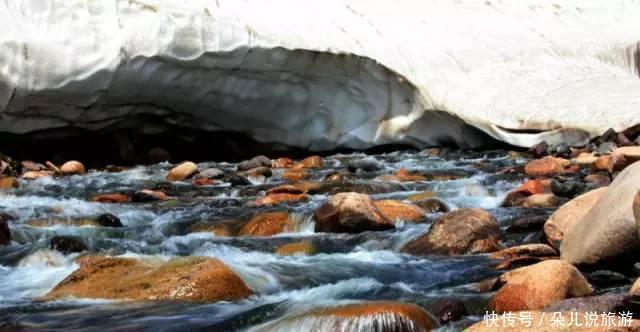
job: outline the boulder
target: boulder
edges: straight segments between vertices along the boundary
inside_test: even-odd
[[[603,195],[607,188],[606,187],[593,190],[575,198],[563,205],[551,215],[545,223],[543,228],[548,242],[557,248],[568,230],[574,227],[577,222],[580,222],[589,211]]]
[[[505,207],[521,206],[527,197],[533,195],[549,193],[550,189],[548,184],[547,186],[547,181],[543,181],[542,179],[533,179],[527,181],[520,186],[514,190],[508,193],[503,202],[502,206]]]
[[[168,200],[169,196],[165,192],[156,190],[143,189],[135,192],[131,193],[130,198],[131,202],[138,203],[142,203],[160,201]]]
[[[464,208],[443,215],[434,222],[427,233],[422,235],[406,244],[402,249],[403,252],[416,255],[454,255],[483,253],[496,251],[501,249],[499,243],[501,236],[500,228],[495,218],[488,212],[482,209],[476,208]]]
[[[536,264],[510,271],[500,276],[496,284],[500,286],[489,305],[498,312],[542,309],[558,301],[570,298],[587,296],[593,294],[593,288],[581,273],[572,265],[562,260],[547,260]]]
[[[468,315],[468,311],[465,305],[462,301],[455,299],[447,299],[437,304],[436,315],[441,325],[445,325],[459,320]]]
[[[265,156],[261,155],[253,158],[249,160],[241,162],[237,167],[238,172],[239,171],[246,171],[254,168],[261,167],[271,167],[272,163],[270,159]]]
[[[288,256],[297,255],[308,256],[313,255],[317,252],[317,248],[311,243],[307,241],[303,241],[299,242],[286,244],[281,246],[277,249],[276,254],[283,256]]]
[[[553,257],[558,255],[558,252],[550,246],[543,244],[526,244],[518,246],[507,248],[492,254],[490,258],[497,259],[507,259],[525,256],[536,257]]]
[[[309,198],[309,196],[305,194],[276,193],[275,193],[268,193],[267,195],[261,198],[257,199],[255,203],[257,206],[272,205],[276,205],[284,203],[302,201],[307,201]]]
[[[50,248],[53,250],[58,251],[64,254],[77,253],[82,252],[88,250],[87,246],[80,238],[72,236],[54,236],[50,241]]]
[[[79,298],[94,298],[140,300],[169,300],[192,301],[230,301],[243,299],[251,295],[252,291],[245,284],[235,273],[219,260],[211,258],[199,257],[182,257],[163,262],[158,260],[95,256],[84,256],[77,260],[80,268],[67,277],[44,297],[49,300],[73,296]]]
[[[115,228],[119,227],[123,227],[123,225],[120,219],[116,216],[112,214],[108,213],[98,216],[96,220],[98,222],[97,223],[104,227],[111,227]]]
[[[86,173],[86,171],[85,166],[81,163],[77,161],[69,161],[65,163],[60,167],[60,172],[64,175],[77,175],[75,174],[81,175]]]
[[[285,331],[343,331],[347,332],[366,331],[413,332],[425,332],[437,329],[440,325],[434,317],[420,306],[412,304],[397,302],[369,302],[349,304],[339,306],[314,309],[303,313],[284,317],[256,327],[248,331],[272,331],[276,332]]]
[[[176,166],[170,170],[167,176],[167,181],[182,181],[192,176],[198,172],[198,167],[195,163],[187,161],[180,164]]]
[[[346,193],[340,193],[330,197],[328,201],[314,212],[315,222],[315,232],[332,232],[337,233],[341,232],[352,233],[356,233],[366,231],[378,231],[392,229],[395,227],[394,222],[385,217],[368,195],[351,192]]]
[[[582,264],[591,264],[625,255],[636,253],[640,248],[640,240],[633,210],[634,198],[638,189],[637,185],[640,181],[640,163],[634,163],[619,174],[591,209],[570,229],[565,234],[560,248],[561,258],[575,265]]]
[[[401,220],[414,222],[423,219],[426,213],[423,209],[416,205],[402,202],[397,200],[380,200],[378,201],[374,201],[374,204],[386,218],[392,221]]]
[[[15,177],[3,177],[1,178],[0,179],[0,190],[4,190],[15,189],[20,187],[20,183],[18,181]]]
[[[541,159],[536,159],[529,162],[525,167],[525,174],[531,176],[537,177],[548,176],[552,176],[564,173],[566,168],[571,163],[567,160],[562,158],[557,158],[549,156]]]
[[[238,235],[243,236],[270,236],[282,233],[295,231],[297,225],[294,218],[289,214],[285,212],[267,212],[255,216],[246,224],[239,231]]]

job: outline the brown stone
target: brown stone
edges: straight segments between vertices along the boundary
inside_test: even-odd
[[[141,300],[169,300],[192,301],[229,301],[243,299],[249,296],[253,293],[240,278],[222,262],[216,259],[201,257],[187,257],[175,258],[167,262],[126,258],[94,256],[84,256],[77,260],[81,267],[67,277],[44,297],[49,300],[67,297]]]
[[[564,236],[569,229],[573,228],[576,223],[583,219],[589,211],[603,195],[606,190],[606,187],[590,191],[573,199],[562,206],[551,215],[544,225],[544,232],[549,243],[555,247],[559,246],[559,243],[563,240]]]
[[[176,166],[170,170],[167,176],[167,180],[172,181],[182,181],[194,175],[198,172],[198,167],[195,163],[186,161]]]
[[[584,152],[579,155],[573,160],[576,163],[580,165],[590,165],[594,163],[598,158],[594,153],[590,153]]]
[[[411,182],[426,181],[427,179],[425,176],[417,174],[410,174],[407,169],[402,168],[392,175],[386,175],[378,177],[378,180],[383,181]]]
[[[416,255],[456,255],[492,252],[501,249],[499,242],[501,238],[501,233],[499,225],[493,216],[488,212],[482,209],[476,208],[463,208],[443,215],[434,222],[427,233],[422,235],[406,244],[402,250],[404,252]]]
[[[255,204],[258,206],[271,205],[277,205],[283,203],[302,201],[306,201],[310,198],[305,194],[300,194],[278,193],[270,193],[263,197],[256,200]]]
[[[574,226],[566,232],[560,247],[561,258],[575,265],[588,265],[610,260],[628,255],[636,255],[640,250],[640,238],[638,232],[638,226],[634,217],[633,204],[638,188],[637,184],[640,183],[640,163],[636,162],[622,171],[608,187],[602,196],[580,221],[576,222]]]
[[[314,255],[317,251],[316,247],[312,243],[305,241],[300,242],[291,243],[281,246],[277,249],[276,254],[284,256],[300,255],[307,256]]]
[[[440,326],[439,322],[429,313],[419,306],[413,304],[398,302],[370,302],[366,303],[355,303],[332,307],[319,308],[303,313],[285,317],[260,326],[260,331],[344,331],[347,326],[349,331],[367,331],[424,332],[436,329]]]
[[[448,212],[451,210],[450,209],[445,203],[440,200],[436,198],[429,198],[431,199],[427,199],[419,201],[416,201],[413,203],[423,209],[426,213],[431,213]]]
[[[306,179],[309,177],[309,173],[303,169],[288,169],[283,172],[282,177],[284,179],[290,181],[301,181]]]
[[[543,158],[530,161],[525,167],[525,174],[536,177],[547,176],[551,176],[564,173],[565,172],[565,168],[569,166],[569,161],[565,159],[548,156]]]
[[[294,166],[294,162],[292,159],[288,158],[280,158],[272,160],[271,167],[274,168],[291,168]]]
[[[285,212],[269,212],[267,213],[259,214],[255,216],[246,224],[239,231],[238,235],[243,236],[270,236],[282,233],[295,231],[296,227],[295,219],[289,214]]]
[[[425,211],[416,205],[395,200],[382,200],[378,201],[373,201],[375,205],[386,218],[392,221],[401,220],[414,222],[423,219],[426,213]]]
[[[347,193],[339,193],[329,198],[328,202],[321,206],[314,214],[316,222],[315,228],[316,232],[332,232],[337,233],[341,232],[354,233],[366,231],[376,231],[394,229],[394,222],[385,217],[368,195],[351,192]]]
[[[4,190],[15,189],[20,187],[20,184],[15,177],[4,177],[0,178],[0,190]]]
[[[544,179],[532,179],[534,180],[529,180],[508,194],[503,202],[502,206],[506,207],[521,206],[526,201],[527,197],[534,195],[549,193],[550,191],[550,183]]]
[[[558,197],[551,193],[547,194],[538,194],[532,195],[524,199],[522,206],[526,208],[546,208],[555,207],[559,205],[559,201]]]
[[[60,172],[64,175],[81,175],[86,173],[86,171],[85,166],[81,163],[77,161],[73,160],[75,161],[69,161],[63,164],[60,168]]]
[[[322,158],[322,157],[315,155],[317,156],[311,156],[304,159],[295,167],[310,168],[323,168],[324,166],[324,162]]]
[[[214,185],[218,182],[216,180],[207,178],[205,177],[197,177],[199,178],[195,178],[192,180],[192,184],[196,186],[209,186]]]
[[[591,183],[595,184],[599,186],[608,186],[611,182],[611,178],[608,176],[601,174],[592,174],[585,176],[583,180],[584,182]]]
[[[604,171],[609,172],[610,167],[612,163],[610,155],[604,155],[599,157],[598,157],[594,163],[592,163],[591,168],[594,171]]]
[[[498,280],[498,284],[502,285],[492,299],[490,305],[494,310],[500,313],[510,311],[531,310],[542,309],[558,301],[570,298],[587,296],[593,294],[593,288],[579,271],[572,265],[562,260],[547,260],[537,264],[517,269],[503,274]]]
[[[22,178],[28,180],[34,180],[45,177],[50,177],[54,175],[54,172],[50,171],[29,171],[24,173],[21,177]]]
[[[554,257],[558,255],[558,252],[550,246],[543,244],[526,244],[501,250],[492,254],[491,257],[493,259],[506,259],[519,257],[523,256],[538,257]]]
[[[91,201],[95,202],[104,203],[121,203],[130,202],[131,198],[127,195],[123,194],[100,194],[102,195],[97,195],[93,197],[92,197]]]

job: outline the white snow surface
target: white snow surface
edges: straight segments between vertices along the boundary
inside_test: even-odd
[[[472,126],[498,139],[515,145],[530,146],[542,140],[580,145],[611,127],[619,131],[640,123],[640,0],[183,0],[0,0],[0,132],[25,133],[46,129],[77,127],[94,130],[133,124],[148,132],[167,130],[157,122],[136,124],[136,115],[154,115],[165,123],[203,130],[228,130],[245,132],[259,141],[275,142],[317,150],[341,147],[363,148],[388,143],[409,143],[420,147],[452,141],[462,146],[481,146],[485,141]]]

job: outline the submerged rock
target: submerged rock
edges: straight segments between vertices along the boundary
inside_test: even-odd
[[[267,212],[255,216],[246,224],[239,231],[238,235],[243,236],[270,236],[282,233],[295,231],[297,225],[294,218],[289,213],[283,212]]]
[[[351,233],[356,233],[366,231],[378,231],[392,229],[395,227],[394,222],[385,217],[368,195],[351,192],[337,194],[329,198],[328,202],[315,211],[314,215],[316,220],[315,231],[320,232],[338,233],[342,232]]]
[[[464,208],[446,214],[437,219],[432,225],[427,233],[422,235],[406,244],[402,249],[403,252],[418,255],[456,255],[480,253],[493,252],[501,249],[499,243],[501,236],[500,228],[495,218],[488,212],[482,209],[476,208]]]
[[[415,222],[420,220],[424,218],[426,213],[423,209],[416,205],[395,200],[380,200],[378,201],[374,201],[374,204],[386,218],[392,221],[402,220],[407,221]]]
[[[303,241],[301,242],[291,243],[280,246],[276,251],[276,254],[283,256],[289,256],[296,255],[309,256],[313,255],[317,252],[317,248],[311,243],[307,241]]]
[[[638,189],[637,185],[640,181],[640,163],[634,163],[619,174],[588,212],[565,233],[560,249],[562,259],[574,264],[595,264],[602,261],[636,253],[640,250],[640,238],[638,232],[638,226],[634,217],[633,208],[633,203]]]
[[[16,219],[12,216],[8,214],[4,213],[0,213],[0,246],[5,246],[10,244],[11,242],[12,237],[11,236],[11,232],[9,226],[9,221]]]
[[[368,303],[356,303],[333,307],[328,307],[311,310],[305,313],[287,316],[272,322],[267,323],[249,330],[250,331],[271,331],[275,332],[296,331],[333,331],[350,332],[373,331],[398,332],[428,332],[441,326],[431,314],[419,306],[412,304],[397,302],[370,302]]]
[[[50,244],[50,248],[54,250],[58,251],[64,254],[77,253],[82,252],[88,250],[88,248],[81,238],[77,237],[69,236],[56,236],[51,239]]]
[[[586,296],[592,294],[593,288],[581,273],[573,265],[561,260],[547,260],[534,265],[521,268],[503,274],[498,280],[499,289],[491,301],[491,307],[498,312],[542,309],[558,301],[569,298]]]
[[[86,256],[76,260],[81,267],[52,289],[44,298],[50,300],[73,296],[79,298],[97,298],[131,300],[170,300],[193,301],[229,301],[243,299],[251,295],[252,291],[245,284],[235,273],[219,260],[211,258],[199,257],[183,257],[171,259],[167,262],[129,258],[93,256]]]
[[[112,214],[108,213],[100,215],[97,219],[97,223],[104,227],[123,227],[123,225],[120,219],[116,216]]]

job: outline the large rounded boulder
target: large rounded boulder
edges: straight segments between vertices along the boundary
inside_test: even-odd
[[[403,247],[402,251],[406,253],[417,255],[453,255],[483,253],[496,251],[501,249],[499,242],[501,238],[501,233],[499,225],[495,218],[487,211],[477,208],[464,208],[445,214],[437,219],[430,228],[428,232],[411,241]]]
[[[340,193],[333,196],[326,203],[316,210],[314,216],[316,221],[315,232],[321,232],[338,233],[342,232],[349,233],[356,233],[366,231],[378,231],[392,229],[395,227],[394,222],[386,217],[378,208],[374,202],[368,195],[351,192],[346,193]]]
[[[86,256],[79,259],[80,268],[67,277],[45,296],[45,299],[57,299],[67,297],[142,300],[170,300],[193,301],[227,301],[243,299],[251,295],[252,291],[248,288],[242,279],[223,263],[217,259],[201,257],[192,257],[176,258],[166,262],[128,258],[95,256]]]
[[[619,174],[597,202],[564,236],[560,249],[562,259],[575,265],[584,264],[589,265],[619,257],[631,255],[640,251],[640,239],[636,222],[633,211],[634,200],[640,181],[640,163],[634,163]]]

